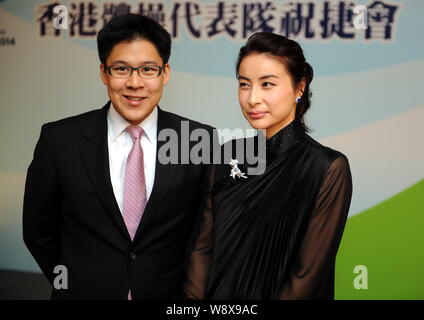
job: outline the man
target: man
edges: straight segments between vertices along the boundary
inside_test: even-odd
[[[52,299],[169,299],[180,297],[188,242],[202,201],[207,165],[181,164],[163,164],[160,149],[167,143],[158,137],[163,129],[174,130],[181,138],[182,122],[188,120],[160,109],[158,105],[163,89],[170,77],[169,59],[172,40],[167,31],[155,21],[141,15],[127,14],[113,18],[99,33],[97,38],[100,61],[100,76],[107,88],[110,101],[101,109],[43,125],[33,158],[28,170],[24,200],[23,221],[24,241],[50,283],[54,284],[58,274],[54,270],[56,266],[66,266],[67,288],[53,288]],[[210,131],[210,127],[189,120],[189,130],[201,128]]]

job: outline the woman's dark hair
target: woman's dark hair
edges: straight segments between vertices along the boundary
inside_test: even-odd
[[[156,21],[140,14],[127,13],[113,17],[99,32],[97,36],[98,53],[101,63],[106,64],[106,61],[116,44],[126,41],[131,41],[137,39],[142,39],[151,42],[156,48],[163,61],[164,64],[168,63],[171,51],[171,38],[169,33]]]
[[[263,53],[280,59],[288,71],[292,79],[292,84],[295,89],[302,79],[305,79],[306,83],[303,93],[301,97],[301,101],[297,104],[295,117],[300,120],[301,124],[306,133],[311,130],[304,124],[304,115],[310,107],[312,93],[309,87],[313,77],[313,69],[309,63],[305,59],[302,48],[300,46],[296,41],[286,38],[286,37],[269,32],[258,32],[249,37],[246,43],[240,50],[236,65],[236,74],[238,79],[239,73],[239,68],[241,63],[244,58],[251,54],[258,53]]]

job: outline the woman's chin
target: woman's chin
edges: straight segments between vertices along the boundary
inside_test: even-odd
[[[269,127],[263,124],[261,124],[256,121],[250,121],[249,123],[252,128],[256,130],[265,130]]]

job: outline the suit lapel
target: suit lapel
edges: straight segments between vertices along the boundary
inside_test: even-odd
[[[135,242],[141,233],[142,236],[143,230],[147,229],[148,224],[157,213],[158,209],[172,182],[179,166],[174,164],[161,164],[158,158],[159,150],[166,142],[157,140],[155,177],[153,188],[141,220],[134,238]],[[166,129],[174,129],[178,134],[178,140],[181,137],[179,127],[175,122],[169,113],[164,112],[158,106],[158,128],[157,133],[158,137],[161,130]],[[179,146],[181,142],[179,141]]]
[[[129,238],[129,235],[120,211],[115,198],[110,178],[109,159],[108,153],[107,130],[107,113],[109,106],[109,102],[100,110],[94,114],[82,131],[83,139],[80,150],[81,155],[88,175],[98,195],[106,210],[122,232]]]

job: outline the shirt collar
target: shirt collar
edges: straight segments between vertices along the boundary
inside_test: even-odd
[[[108,131],[111,141],[115,141],[121,134],[130,124],[116,111],[111,103],[107,116],[108,126]],[[157,124],[158,114],[157,107],[155,107],[148,117],[141,122],[138,126],[142,128],[146,136],[150,142],[156,141],[157,128]]]

